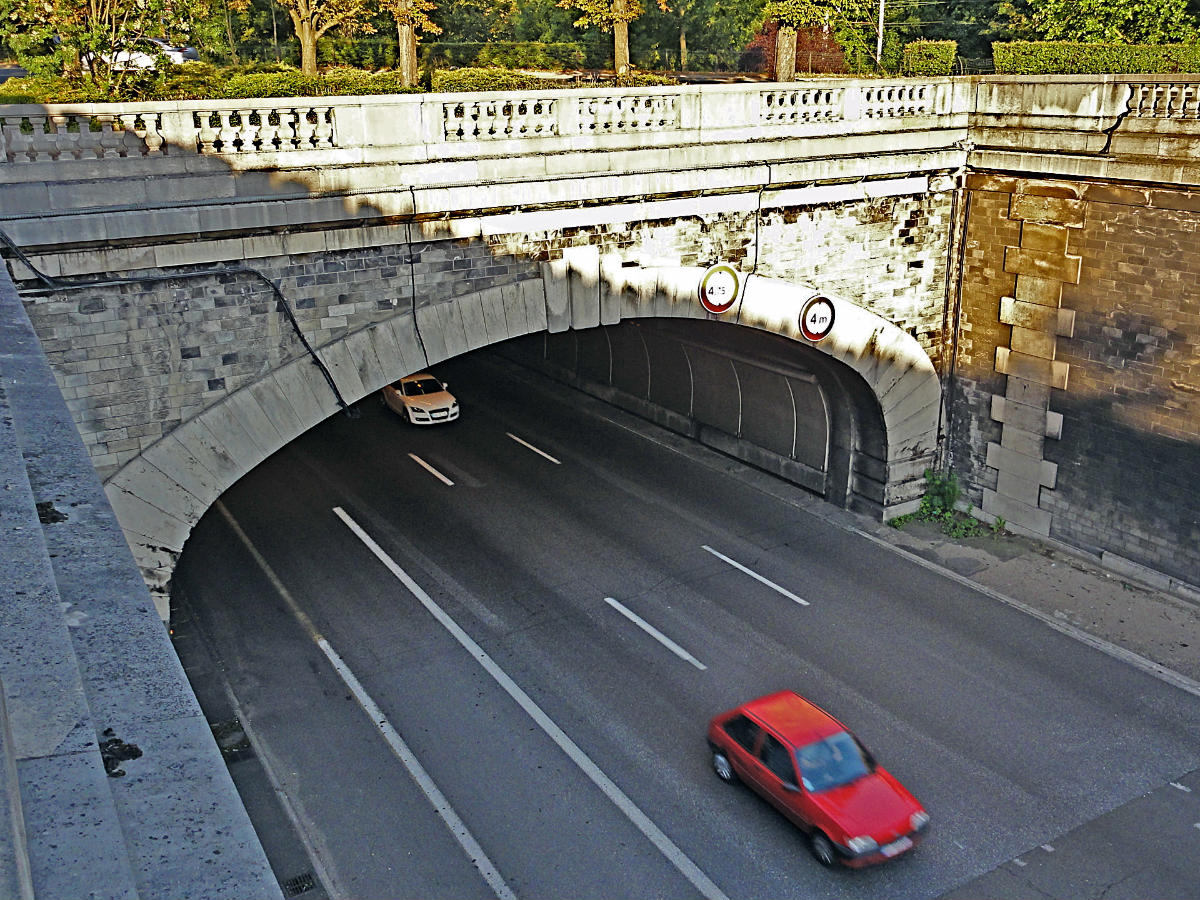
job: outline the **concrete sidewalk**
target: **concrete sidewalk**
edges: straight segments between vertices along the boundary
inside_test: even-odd
[[[992,592],[1000,600],[1014,604],[1054,626],[1200,696],[1200,593],[1185,588],[1172,593],[1102,567],[1099,560],[1061,545],[1006,533],[966,539],[952,539],[925,522],[910,522],[899,528],[872,522],[857,526],[865,533],[902,551],[927,561]],[[1154,664],[1148,668],[1139,659]]]

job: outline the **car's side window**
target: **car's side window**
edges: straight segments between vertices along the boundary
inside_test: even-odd
[[[738,715],[724,724],[724,729],[730,736],[736,742],[749,752],[753,753],[761,729],[759,725],[743,715]]]
[[[794,765],[790,753],[785,745],[768,732],[765,736],[760,756],[765,767],[778,777],[786,784],[793,785],[797,783]]]

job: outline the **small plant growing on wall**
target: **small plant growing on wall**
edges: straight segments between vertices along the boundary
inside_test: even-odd
[[[961,489],[954,473],[941,474],[931,469],[926,469],[924,473],[926,484],[926,491],[917,512],[895,518],[889,523],[898,528],[912,521],[923,521],[935,525],[946,535],[955,538],[977,537],[987,534],[998,536],[1004,532],[1005,522],[999,516],[991,526],[956,508],[961,494]]]

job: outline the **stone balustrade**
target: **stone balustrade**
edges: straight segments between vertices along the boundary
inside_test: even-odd
[[[120,104],[25,105],[0,107],[0,164],[18,165],[51,161],[119,159],[185,154],[230,156],[273,155],[311,151],[424,147],[446,143],[474,145],[481,154],[493,153],[487,147],[501,142],[654,135],[677,142],[758,139],[793,136],[807,126],[836,123],[841,130],[876,130],[884,121],[964,112],[965,83],[942,79],[921,83],[844,80],[833,84],[798,82],[784,86],[747,85],[632,89],[549,90],[518,94],[403,95],[321,99],[321,103],[278,100],[155,102]]]

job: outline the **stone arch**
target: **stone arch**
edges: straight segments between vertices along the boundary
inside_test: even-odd
[[[351,405],[395,378],[485,346],[540,331],[556,332],[594,327],[640,317],[714,318],[697,303],[697,289],[703,269],[691,267],[632,267],[585,247],[568,250],[562,259],[542,264],[541,277],[458,296],[448,301],[404,311],[346,335],[317,349],[345,401]],[[106,479],[105,490],[164,619],[168,612],[167,588],[177,559],[195,524],[222,493],[259,463],[315,425],[339,411],[338,400],[321,371],[308,356],[289,361],[180,424]],[[856,371],[878,401],[886,435],[883,510],[885,517],[907,510],[921,491],[913,489],[936,449],[941,393],[933,366],[918,343],[895,325],[847,301],[834,298],[837,318],[833,332],[816,347],[823,353]],[[725,316],[741,324],[801,341],[797,320],[799,306],[816,292],[802,285],[750,275],[737,307]]]

